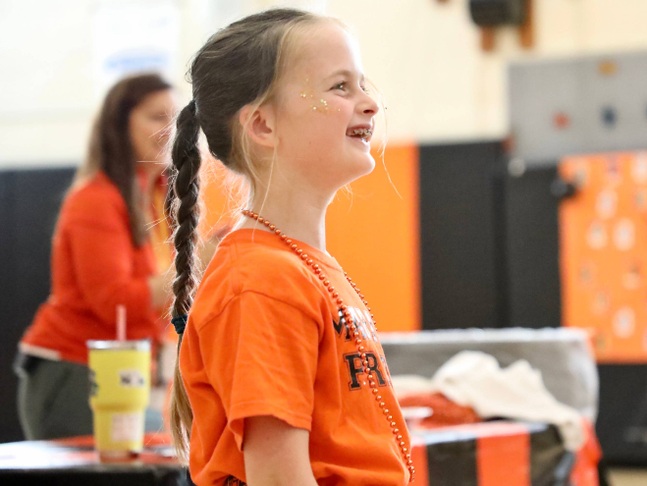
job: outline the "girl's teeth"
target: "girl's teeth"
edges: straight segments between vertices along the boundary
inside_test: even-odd
[[[371,130],[367,129],[356,129],[353,131],[353,135],[355,136],[359,136],[362,138],[366,138],[372,133]]]

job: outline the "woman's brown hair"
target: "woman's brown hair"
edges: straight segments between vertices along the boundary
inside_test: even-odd
[[[132,238],[135,245],[139,246],[146,240],[146,232],[142,210],[138,204],[139,190],[136,180],[136,159],[129,132],[129,121],[131,113],[148,95],[163,90],[171,89],[173,87],[158,74],[148,73],[124,78],[115,84],[106,94],[92,129],[86,159],[75,175],[76,180],[87,178],[101,171],[117,186],[127,206]]]
[[[305,26],[323,20],[317,15],[293,9],[273,9],[246,17],[217,32],[196,54],[189,71],[193,86],[193,99],[179,114],[172,156],[175,173],[174,187],[177,225],[174,236],[177,275],[173,285],[175,299],[172,309],[174,323],[179,322],[178,362],[175,371],[171,409],[171,428],[179,458],[186,460],[193,416],[179,368],[179,355],[183,332],[182,324],[191,307],[197,282],[194,253],[197,238],[199,181],[198,176],[201,160],[197,144],[200,130],[204,133],[210,153],[231,169],[249,176],[253,188],[253,170],[240,125],[235,114],[248,104],[260,105],[269,99],[283,66],[282,60],[290,35],[297,26]]]

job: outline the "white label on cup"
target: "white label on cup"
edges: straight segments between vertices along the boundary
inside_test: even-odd
[[[112,414],[111,439],[114,442],[136,441],[140,439],[143,428],[143,413],[139,412],[133,413],[116,413]]]

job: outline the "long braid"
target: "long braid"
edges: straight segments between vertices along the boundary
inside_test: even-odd
[[[175,298],[172,308],[172,318],[186,318],[192,303],[197,281],[195,269],[196,262],[194,251],[198,236],[196,231],[199,220],[199,179],[198,175],[201,162],[198,146],[198,140],[200,128],[196,115],[196,104],[192,100],[180,113],[177,120],[177,132],[172,151],[172,156],[175,173],[174,188],[176,213],[175,220],[174,243],[176,250],[175,265],[177,274],[172,286]],[[183,333],[180,331],[177,350],[178,356],[174,376],[171,409],[171,429],[178,455],[183,460],[187,459],[188,442],[193,416],[187,394],[183,384],[179,366],[179,353]]]
[[[179,201],[176,214],[176,228],[174,234],[174,242],[177,253],[175,261],[177,276],[173,284],[175,299],[172,312],[174,317],[187,314],[191,306],[196,282],[193,272],[195,259],[194,250],[197,240],[196,230],[199,220],[199,207],[198,203],[199,189],[199,180],[198,176],[201,160],[197,145],[199,133],[199,126],[195,113],[195,102],[191,101],[180,113],[177,123],[177,138],[172,151],[173,164],[176,170],[174,185],[175,198]]]

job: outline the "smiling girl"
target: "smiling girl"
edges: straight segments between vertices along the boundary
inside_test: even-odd
[[[325,215],[337,190],[374,169],[370,146],[378,105],[367,92],[357,42],[337,20],[295,10],[276,9],[247,17],[216,33],[197,54],[192,64],[193,100],[180,112],[173,152],[177,206],[175,303],[172,318],[180,337],[172,416],[176,444],[181,454],[189,453],[190,474],[197,485],[402,485],[411,481],[414,471],[406,427],[391,387],[390,378],[370,308],[358,287],[326,250]],[[199,131],[204,132],[211,154],[249,181],[250,196],[235,229],[224,238],[205,273],[193,301],[193,252],[196,239],[199,155],[197,144]]]

